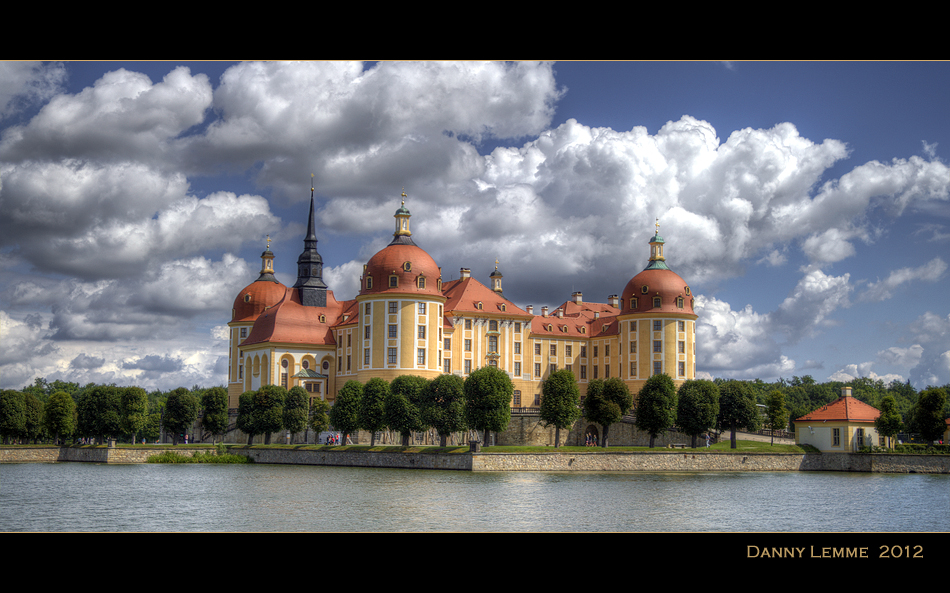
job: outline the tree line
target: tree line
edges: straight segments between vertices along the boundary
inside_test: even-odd
[[[907,382],[890,382],[861,378],[847,382],[816,383],[809,375],[771,382],[716,379],[686,381],[677,389],[669,375],[653,375],[634,398],[620,378],[598,379],[588,382],[586,397],[581,401],[578,382],[571,371],[564,369],[553,372],[543,383],[539,414],[543,425],[555,427],[555,446],[560,446],[560,429],[570,429],[581,416],[603,427],[601,446],[608,447],[610,426],[632,413],[637,427],[650,435],[651,448],[657,436],[674,427],[691,437],[694,448],[700,435],[711,430],[730,433],[731,447],[736,448],[736,429],[793,429],[793,420],[839,398],[842,386],[851,386],[853,396],[881,410],[877,428],[884,437],[912,431],[931,441],[941,438],[946,426],[950,386],[930,387],[919,393]],[[364,384],[352,379],[341,386],[334,405],[311,397],[303,388],[269,385],[240,395],[237,426],[251,440],[262,434],[268,444],[273,433],[285,430],[294,433],[310,428],[319,433],[332,426],[346,437],[360,429],[370,432],[373,446],[378,432],[387,429],[400,434],[405,446],[413,433],[435,429],[444,447],[450,434],[470,430],[483,433],[486,444],[490,432],[505,431],[510,420],[513,385],[507,373],[493,367],[481,367],[464,379],[455,375],[442,375],[431,380],[407,374],[388,382],[377,377]],[[31,386],[0,392],[0,434],[4,442],[65,442],[69,439],[87,439],[101,443],[110,438],[157,440],[163,428],[176,444],[200,416],[202,428],[217,437],[228,430],[227,392],[221,387],[146,392],[138,387],[73,383],[38,379]]]
[[[5,445],[12,442],[29,443],[50,442],[60,444],[80,442],[105,444],[109,439],[119,439],[130,442],[159,440],[162,430],[171,435],[175,445],[201,416],[201,427],[215,435],[223,434],[227,430],[228,414],[227,392],[224,387],[201,388],[196,386],[191,389],[180,387],[168,392],[159,391],[147,392],[139,387],[96,384],[91,383],[81,388],[77,383],[58,381],[48,382],[38,377],[33,384],[20,390],[3,390],[0,394],[0,437]]]

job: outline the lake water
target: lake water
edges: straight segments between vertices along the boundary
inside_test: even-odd
[[[568,532],[950,532],[950,475],[811,472],[690,473],[575,473],[467,472],[267,465],[131,464],[0,464],[0,531],[42,532]]]

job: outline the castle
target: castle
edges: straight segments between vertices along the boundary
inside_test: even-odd
[[[504,297],[501,272],[495,266],[487,286],[471,276],[470,269],[461,268],[459,279],[443,282],[441,267],[413,241],[404,192],[402,204],[396,211],[393,240],[364,264],[359,293],[351,300],[338,301],[322,279],[323,261],[317,250],[313,194],[303,251],[297,259],[298,277],[292,288],[282,285],[274,275],[274,255],[268,246],[262,254],[261,275],[235,297],[230,321],[228,394],[230,407],[237,408],[240,393],[269,384],[304,387],[311,395],[333,402],[344,382],[354,379],[363,383],[376,376],[388,380],[407,373],[432,379],[445,372],[464,376],[484,365],[497,366],[508,373],[514,384],[513,408],[539,408],[543,381],[554,370],[567,367],[577,376],[582,396],[590,379],[621,377],[635,394],[652,374],[667,373],[677,385],[695,377],[695,315],[690,287],[666,265],[659,228],[650,241],[649,265],[627,282],[620,296],[610,295],[605,303],[585,302],[580,291],[551,312],[544,306],[538,316],[529,304],[524,310]]]

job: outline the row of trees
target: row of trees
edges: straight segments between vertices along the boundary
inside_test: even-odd
[[[174,444],[178,444],[179,436],[191,430],[200,414],[203,428],[215,435],[225,433],[228,421],[227,392],[223,387],[189,390],[182,387],[165,394],[156,402],[140,387],[123,387],[91,384],[81,389],[73,384],[62,384],[53,387],[77,387],[68,391],[61,388],[46,394],[38,394],[36,390],[26,389],[22,391],[6,390],[0,392],[0,434],[5,444],[12,441],[29,442],[52,441],[57,443],[75,439],[87,439],[105,443],[107,439],[122,438],[134,442],[140,439],[157,440],[163,429],[172,436]]]
[[[239,400],[237,427],[248,436],[248,444],[257,435],[264,435],[264,444],[269,444],[273,433],[280,431],[298,432],[308,427],[319,433],[330,426],[341,432],[344,443],[350,434],[362,429],[371,433],[371,445],[375,445],[376,434],[387,429],[400,434],[403,445],[408,445],[412,434],[433,429],[439,434],[442,446],[446,445],[449,435],[470,429],[484,432],[487,441],[489,431],[504,431],[510,420],[513,384],[506,373],[494,367],[483,367],[473,372],[465,379],[455,375],[444,374],[430,380],[408,374],[389,381],[375,377],[363,384],[355,380],[347,381],[339,391],[332,407],[321,400],[314,400],[308,410],[308,396],[300,386],[288,389],[273,384],[243,393]]]

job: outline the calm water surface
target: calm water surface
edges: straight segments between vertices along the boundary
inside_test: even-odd
[[[807,472],[697,473],[486,473],[267,465],[53,464],[0,464],[0,531],[74,532],[78,531],[209,532],[219,531],[274,532],[362,532],[489,531],[516,532],[563,531],[701,532],[950,532],[950,475]]]

